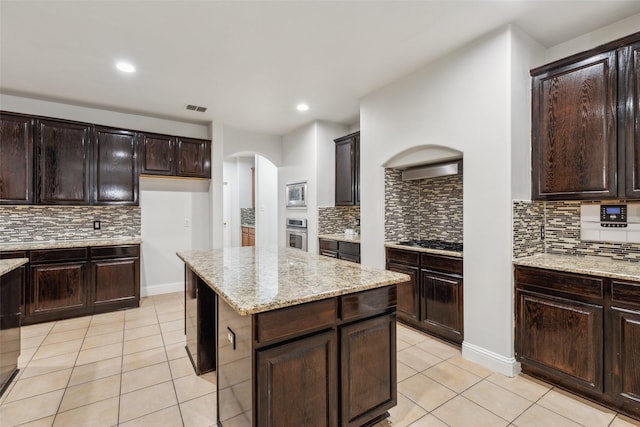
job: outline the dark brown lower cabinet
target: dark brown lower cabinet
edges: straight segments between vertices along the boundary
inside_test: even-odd
[[[21,306],[22,289],[24,285],[25,271],[24,266],[0,276],[0,397],[8,387],[18,370],[18,359],[20,355],[21,345],[21,337],[20,322],[21,314],[20,310]]]
[[[422,288],[423,296],[421,299],[423,317],[422,322],[425,329],[439,336],[458,343],[462,343],[463,319],[463,292],[462,277],[458,275],[441,273],[434,271],[422,269]]]
[[[186,349],[197,376],[216,369],[216,322],[217,304],[215,292],[192,271],[185,267],[185,323]]]
[[[319,251],[320,255],[336,258],[356,263],[360,263],[360,243],[321,238],[319,240]]]
[[[640,321],[640,283],[622,282],[604,277],[590,276],[526,267],[515,266],[516,288],[516,357],[521,363],[523,372],[536,376],[634,417],[640,419]]]
[[[96,313],[129,307],[138,307],[140,295],[139,276],[140,268],[139,248],[138,244],[129,246],[107,247],[99,247],[91,248],[92,283],[91,296],[91,301]]]

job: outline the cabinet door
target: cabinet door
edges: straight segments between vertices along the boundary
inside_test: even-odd
[[[36,149],[37,179],[37,204],[90,204],[90,180],[91,126],[87,124],[68,123],[49,120],[37,120],[37,144]]]
[[[342,138],[335,141],[335,206],[351,206],[356,205],[354,180],[355,172],[355,165],[353,161],[355,153],[354,152],[355,148],[353,139],[350,137],[346,139]]]
[[[625,154],[625,196],[631,198],[640,198],[640,42],[619,51],[618,61],[621,79],[619,86],[618,102],[619,108],[619,137],[621,144],[620,152]]]
[[[257,352],[256,361],[257,378],[256,405],[256,426],[337,426],[337,375],[336,331],[330,331]]]
[[[0,117],[0,204],[33,204],[33,151],[32,122],[30,118],[2,113]]]
[[[603,53],[573,64],[548,71],[533,78],[532,97],[532,198],[545,200],[558,199],[600,199],[617,197],[617,132],[616,103],[617,81],[616,51]]]
[[[31,265],[30,269],[31,281],[28,314],[32,316],[39,316],[51,314],[51,318],[64,318],[64,311],[73,314],[87,307],[86,262],[75,262],[71,263]]]
[[[92,261],[93,277],[93,304],[97,307],[103,305],[121,304],[130,301],[134,302],[139,300],[139,258],[125,258],[123,259],[117,259]]]
[[[354,174],[353,178],[354,182],[354,193],[355,205],[360,206],[360,137],[359,133],[354,136],[354,155],[353,159],[354,167]]]
[[[613,384],[614,392],[625,404],[635,408],[635,412],[640,412],[640,311],[634,310],[627,310],[613,306],[611,310],[613,351],[612,357],[613,361]]]
[[[545,375],[589,391],[601,392],[603,388],[603,310],[601,306],[519,290],[516,293],[516,350],[519,360]]]
[[[178,138],[177,157],[178,155],[177,172],[177,176],[206,178],[210,178],[210,141],[198,140]]]
[[[169,136],[148,134],[142,134],[140,142],[141,158],[141,162],[140,173],[142,174],[171,176],[176,174],[175,147],[175,139]]]
[[[255,246],[255,228],[251,227],[248,227],[248,246]]]
[[[418,273],[418,267],[389,263],[387,266],[387,270],[407,274],[412,278],[409,282],[403,283],[397,285],[398,294],[397,309],[398,316],[401,320],[409,318],[408,319],[417,321],[419,314],[419,286],[418,282],[419,278]]]
[[[396,325],[395,314],[388,314],[346,326],[340,328],[341,350],[341,426],[360,426],[383,414],[390,408],[396,405],[397,397],[396,348]]]
[[[241,227],[241,237],[242,239],[241,246],[246,247],[244,246],[249,246],[249,232],[248,227]]]
[[[423,307],[422,314],[422,321],[425,328],[439,335],[444,338],[451,340],[457,343],[462,343],[463,339],[463,282],[460,276],[435,272],[428,270],[422,270],[422,286],[423,290],[422,303]]]
[[[138,205],[138,186],[139,180],[138,175],[136,145],[136,137],[135,133],[128,131],[104,128],[97,128],[94,152],[94,165],[95,175],[93,197],[94,204]]]
[[[339,259],[355,263],[360,263],[360,256],[347,253],[344,253],[338,252],[337,257]]]

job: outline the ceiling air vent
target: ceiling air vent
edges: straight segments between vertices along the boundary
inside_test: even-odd
[[[186,106],[187,111],[188,110],[200,112],[205,112],[207,109],[207,107],[198,106],[190,104]]]

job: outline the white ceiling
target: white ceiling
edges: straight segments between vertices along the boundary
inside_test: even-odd
[[[0,92],[192,122],[208,122],[214,120],[242,129],[280,135],[315,119],[351,124],[358,121],[360,98],[483,34],[512,22],[548,48],[640,12],[640,0],[544,0],[340,1],[114,1],[14,1],[0,0]],[[127,76],[114,69],[114,61],[125,58],[136,65],[138,72]],[[209,107],[205,114],[185,110],[186,103]],[[310,105],[310,111],[300,114],[293,107],[302,100]]]

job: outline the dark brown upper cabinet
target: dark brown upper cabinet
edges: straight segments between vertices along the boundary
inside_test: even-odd
[[[147,175],[174,176],[198,178],[211,178],[211,145],[210,141],[161,135],[147,134],[141,134],[141,141],[140,145],[141,153],[141,173]]]
[[[140,144],[141,154],[141,174],[172,176],[176,174],[175,147],[175,138],[165,135],[145,134],[141,134],[141,140]]]
[[[95,132],[95,145],[93,150],[94,166],[93,204],[100,205],[106,204],[129,205],[138,205],[138,190],[139,182],[137,152],[136,136],[135,132],[108,128],[96,127]]]
[[[32,121],[31,117],[1,113],[0,118],[0,204],[33,204],[33,154]]]
[[[335,206],[356,206],[360,204],[360,136],[360,132],[356,132],[334,140],[335,144]]]
[[[636,147],[638,143],[638,47],[640,32],[630,36],[532,70],[532,200],[596,200],[640,197],[640,178],[637,173],[639,156]]]
[[[205,178],[210,178],[211,174],[210,168],[211,150],[210,141],[184,138],[177,138],[177,176]]]
[[[36,121],[36,147],[35,151],[36,161],[36,204],[68,204],[81,205],[90,203],[90,175],[92,126],[88,124],[41,119]]]

